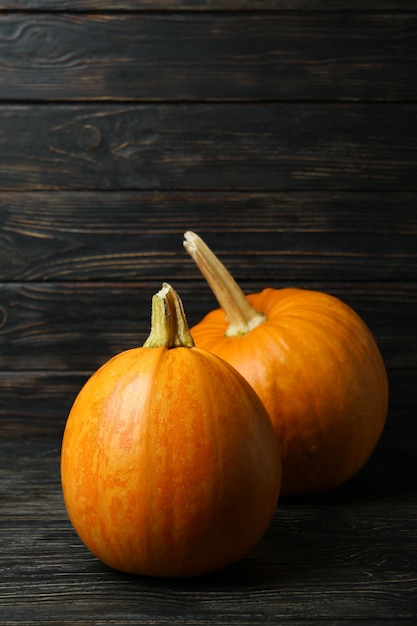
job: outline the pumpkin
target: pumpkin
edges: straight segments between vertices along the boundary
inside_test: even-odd
[[[211,287],[221,307],[210,312],[190,330],[196,345],[210,351],[228,361],[249,381],[267,408],[281,447],[283,472],[281,494],[290,495],[322,492],[339,486],[358,472],[368,460],[380,437],[386,420],[388,400],[388,380],[383,360],[372,333],[354,310],[338,298],[321,292],[298,288],[266,289],[246,297],[225,267],[197,234],[186,232],[184,246],[195,261]]]
[[[61,469],[63,496],[70,520],[79,536],[92,553],[109,566],[128,573],[164,577],[186,577],[210,572],[236,562],[255,545],[268,527],[276,509],[281,479],[281,465],[278,447],[268,415],[261,401],[245,379],[231,366],[214,355],[194,347],[179,297],[169,285],[165,284],[153,298],[151,332],[144,346],[124,351],[110,359],[89,378],[77,396],[68,417],[62,442]]]

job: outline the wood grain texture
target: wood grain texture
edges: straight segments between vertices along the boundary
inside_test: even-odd
[[[197,231],[219,255],[237,280],[259,281],[260,287],[271,280],[278,282],[318,280],[343,281],[417,281],[416,244],[417,228],[415,194],[404,192],[333,193],[317,192],[209,192],[0,192],[0,281],[91,280],[180,280],[186,277],[197,278],[194,266],[182,246],[184,231]]]
[[[417,394],[417,144],[417,4],[413,0],[99,0],[1,0],[0,13],[0,625],[54,624],[58,626],[150,624],[244,626],[415,626],[417,619],[417,468],[415,461]],[[146,580],[109,571],[84,548],[72,529],[63,505],[59,472],[61,436],[70,407],[87,377],[114,353],[142,344],[149,332],[151,297],[167,279],[180,292],[191,326],[217,303],[181,243],[185,229],[200,233],[237,278],[245,292],[290,285],[331,292],[355,308],[374,333],[388,368],[391,395],[385,431],[367,465],[347,485],[322,496],[281,500],[271,527],[257,547],[238,564],[214,575],[186,581]]]
[[[44,283],[3,284],[0,316],[0,370],[88,370],[96,367],[117,352],[143,344],[149,333],[151,298],[161,287],[161,282],[147,281],[143,283],[56,283],[48,281]],[[405,368],[417,367],[417,329],[416,325],[417,295],[416,283],[320,283],[298,284],[298,286],[322,290],[341,298],[357,311],[375,334],[388,367]],[[209,288],[202,280],[195,282],[184,280],[170,281],[181,296],[191,326],[201,319],[211,308],[218,306]],[[242,281],[241,286],[246,293],[260,290],[259,284]],[[269,286],[279,288],[281,283],[270,281]]]
[[[389,10],[408,10],[415,11],[415,0],[378,0],[377,4],[374,0],[333,0],[332,4],[318,0],[2,0],[1,7],[6,10],[55,11],[116,11],[145,11],[154,10],[168,12],[173,10],[180,11],[254,11],[268,12],[273,10],[282,11],[315,11],[324,12],[346,10],[359,12],[363,11],[382,12]]]
[[[417,97],[415,70],[417,59],[417,15],[407,13],[361,14],[351,12],[342,17],[337,13],[280,14],[240,13],[234,11],[229,13],[112,14],[7,14],[0,17],[0,100],[169,100],[175,101],[194,100],[374,100],[415,101]]]
[[[415,191],[417,187],[417,148],[414,138],[417,125],[417,105],[413,104],[220,104],[184,105],[179,104],[84,106],[80,105],[0,106],[0,190],[76,189],[81,190],[163,189],[274,190],[390,190]]]
[[[416,556],[414,540],[417,508],[410,498],[415,492],[415,481],[409,480],[393,492],[396,502],[395,517],[388,496],[391,484],[384,490],[374,490],[369,478],[374,472],[371,461],[356,478],[340,489],[316,499],[281,501],[270,528],[256,548],[239,563],[222,572],[192,580],[168,581],[129,576],[112,571],[99,563],[82,545],[71,528],[63,505],[59,480],[60,439],[38,437],[18,440],[1,440],[0,445],[0,486],[2,497],[0,516],[0,545],[4,568],[0,573],[0,608],[3,624],[23,623],[29,614],[31,623],[87,624],[169,623],[182,624],[301,624],[309,614],[309,623],[318,623],[322,620],[362,624],[375,619],[381,624],[398,623],[410,624],[415,614]],[[374,461],[382,475],[389,476],[390,465],[385,467],[375,454]]]

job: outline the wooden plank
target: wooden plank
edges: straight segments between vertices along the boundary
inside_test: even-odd
[[[2,0],[2,9],[6,10],[57,11],[102,11],[106,10],[117,11],[148,11],[153,10],[166,12],[174,10],[179,11],[262,11],[316,11],[325,12],[347,10],[381,12],[389,10],[415,10],[415,0],[378,0],[377,4],[372,0],[334,0],[331,4],[322,0],[165,0]]]
[[[149,282],[142,283],[43,283],[3,284],[0,293],[0,370],[93,370],[117,352],[143,344],[150,330],[151,296],[161,288],[161,282]],[[343,299],[357,311],[375,334],[388,368],[417,368],[417,351],[410,346],[416,346],[417,292],[416,283],[305,283],[297,286],[320,289]],[[190,326],[201,319],[209,310],[217,305],[207,285],[201,280],[197,282],[171,281],[182,298]],[[279,288],[283,285],[271,281],[268,286],[242,281],[242,290],[249,293],[267,286]]]
[[[375,618],[378,624],[415,625],[415,574],[414,551],[415,509],[409,506],[387,507],[380,512],[350,508],[329,511],[328,520],[334,526],[323,526],[323,516],[317,507],[281,509],[261,543],[238,564],[222,572],[194,580],[176,581],[128,577],[104,567],[87,551],[70,527],[60,504],[57,512],[59,489],[54,487],[55,502],[41,520],[2,523],[0,527],[5,546],[2,551],[2,560],[7,566],[7,577],[3,574],[0,607],[4,624],[27,623],[27,614],[31,615],[31,623],[80,624],[183,624],[200,626],[209,622],[223,625],[258,624],[319,624],[323,622],[364,625]],[[44,501],[31,499],[22,510],[38,509]],[[30,549],[31,559],[27,560],[27,545]]]
[[[415,494],[416,479],[413,474],[399,484],[393,500],[388,501],[376,483],[376,494],[368,484],[338,490],[312,501],[281,501],[268,531],[256,547],[238,563],[224,571],[190,580],[168,580],[122,575],[100,564],[81,543],[70,526],[63,503],[59,478],[60,439],[36,437],[0,441],[0,492],[2,496],[0,515],[1,542],[0,607],[3,624],[27,623],[29,613],[31,623],[99,624],[203,624],[286,624],[319,623],[366,624],[368,619],[386,625],[392,623],[410,625],[417,615],[415,601],[416,562],[415,535],[417,516],[416,505],[408,499],[409,489]],[[413,454],[411,440],[392,459],[393,464]],[[378,478],[381,485],[389,475],[388,466]]]
[[[37,436],[46,437],[61,437],[68,414],[77,394],[89,376],[93,372],[50,372],[40,371],[36,372],[20,371],[18,372],[0,372],[0,438]]]
[[[170,192],[40,192],[36,193],[2,192],[0,196],[0,281],[83,280],[175,280],[198,276],[182,245],[185,230],[196,230],[219,255],[237,280],[257,280],[263,285],[272,280],[394,281],[417,280],[416,253],[417,216],[414,193],[391,192],[377,193],[348,193]]]
[[[79,105],[0,106],[0,190],[79,189],[92,190],[143,189],[167,189],[326,190],[417,190],[417,148],[414,138],[417,125],[417,105],[409,104],[225,104],[197,105],[166,104],[162,105],[85,106]]]
[[[396,13],[368,14],[350,12],[342,17],[338,13],[276,14],[240,13],[235,11],[230,13],[154,14],[93,14],[78,16],[71,14],[8,14],[0,16],[0,96],[1,100],[81,100],[86,99],[115,100],[309,100],[417,100],[417,15]]]

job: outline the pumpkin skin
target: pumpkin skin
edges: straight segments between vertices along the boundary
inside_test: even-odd
[[[86,383],[78,395],[69,414],[62,443],[61,474],[64,499],[70,519],[77,533],[92,553],[109,566],[128,573],[167,577],[194,576],[222,568],[238,560],[256,544],[269,525],[276,509],[281,479],[281,463],[277,444],[269,417],[259,398],[244,378],[229,365],[214,355],[194,347],[162,347],[133,348],[115,356],[101,367]]]
[[[191,330],[196,346],[209,350],[231,363],[250,383],[262,400],[268,411],[281,447],[283,473],[281,491],[283,495],[303,494],[326,491],[342,484],[359,471],[371,455],[383,430],[386,419],[388,402],[388,380],[383,360],[372,334],[360,317],[348,306],[335,297],[320,292],[291,288],[277,290],[268,288],[259,293],[248,295],[247,299],[255,311],[263,314],[266,320],[243,335],[225,336],[230,322],[222,309],[213,310]]]

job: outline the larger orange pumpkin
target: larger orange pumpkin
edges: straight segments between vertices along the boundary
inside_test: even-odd
[[[255,389],[267,408],[282,448],[283,475],[281,493],[290,495],[324,491],[338,486],[354,475],[367,461],[381,435],[387,415],[388,385],[384,363],[376,343],[369,329],[356,313],[339,299],[320,292],[292,288],[270,289],[246,297],[221,262],[197,235],[189,232],[185,234],[185,246],[210,284],[222,308],[211,311],[203,320],[191,329],[195,344],[224,358],[242,373]]]
[[[263,404],[250,386],[238,372],[216,356],[194,347],[178,296],[170,286],[166,285],[153,299],[152,331],[144,347],[131,349],[116,356],[106,363],[89,379],[76,398],[67,421],[62,445],[61,470],[64,499],[73,526],[88,548],[107,565],[131,573],[158,576],[191,576],[218,569],[236,561],[255,545],[268,526],[276,508],[281,476],[280,457],[272,426]]]

